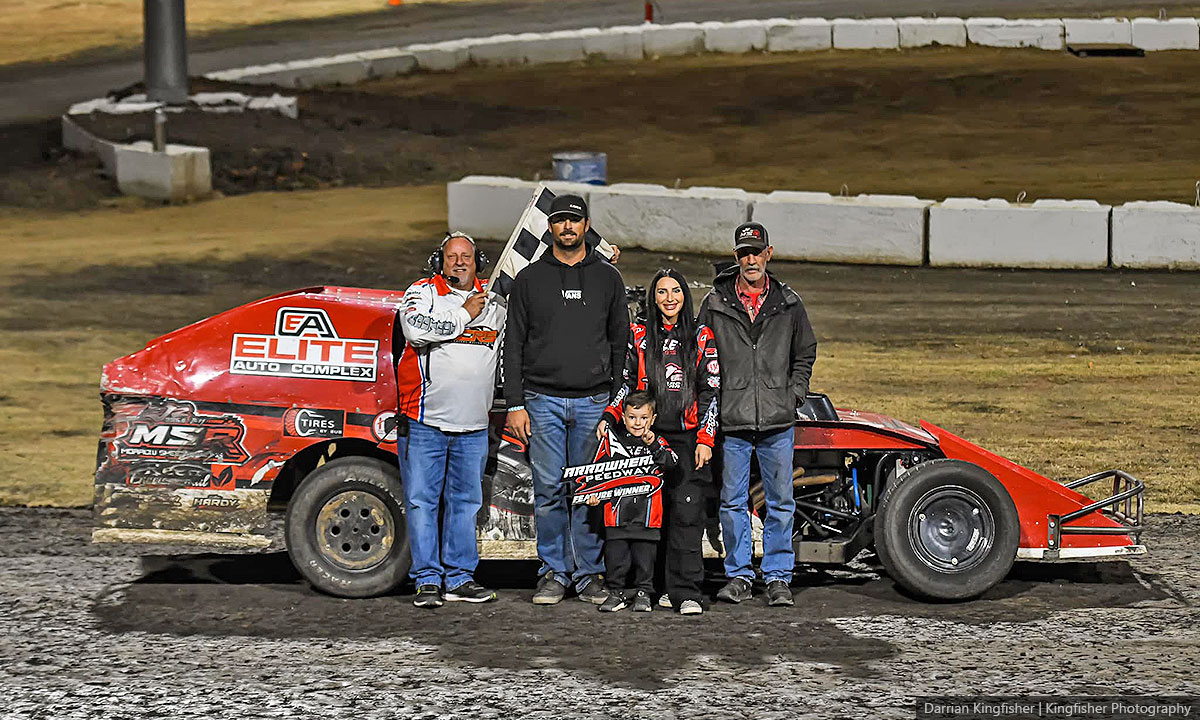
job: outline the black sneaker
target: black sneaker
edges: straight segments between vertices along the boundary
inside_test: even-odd
[[[532,603],[536,605],[553,605],[558,603],[564,598],[566,591],[566,587],[555,579],[552,572],[547,572],[539,581],[537,588],[532,597]]]
[[[603,604],[608,598],[610,594],[599,576],[592,576],[583,587],[577,593],[579,600],[587,602],[597,605]]]
[[[653,608],[653,604],[649,595],[647,592],[639,590],[633,600],[632,609],[635,612],[651,612]]]
[[[752,597],[752,586],[750,581],[744,578],[739,577],[735,577],[719,590],[715,598],[725,602],[736,604],[749,599]]]
[[[467,581],[461,585],[446,592],[445,597],[445,601],[458,601],[474,603],[482,603],[497,600],[497,595],[495,591],[484,587],[473,581]]]
[[[416,596],[413,600],[413,605],[417,607],[430,609],[441,607],[444,603],[441,592],[440,586],[432,584],[423,584],[418,587]]]
[[[610,591],[607,598],[597,609],[602,612],[616,612],[625,608],[628,604],[624,595],[619,591]]]
[[[788,583],[783,580],[777,579],[767,583],[766,589],[769,606],[793,606],[794,602],[793,595]]]

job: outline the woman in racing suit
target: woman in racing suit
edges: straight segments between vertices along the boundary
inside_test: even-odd
[[[712,481],[710,462],[717,428],[720,373],[716,342],[709,327],[696,324],[691,294],[686,279],[675,269],[662,269],[655,275],[647,290],[646,324],[632,323],[623,376],[623,385],[606,410],[596,433],[603,438],[608,423],[620,423],[622,399],[633,390],[648,390],[655,398],[657,418],[652,430],[663,436],[681,459],[676,470],[668,475],[665,495],[667,518],[665,540],[665,590],[676,611],[689,601],[683,611],[693,614],[702,611],[701,583],[703,579],[702,543],[705,521],[705,496]]]

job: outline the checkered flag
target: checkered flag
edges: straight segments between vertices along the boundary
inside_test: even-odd
[[[555,196],[544,184],[539,184],[497,262],[488,286],[491,294],[507,299],[508,293],[517,274],[525,267],[537,259],[553,243],[548,228],[547,219],[551,203]],[[590,228],[584,238],[588,245],[595,246],[600,254],[609,260],[613,254],[612,246],[601,238],[594,228]]]

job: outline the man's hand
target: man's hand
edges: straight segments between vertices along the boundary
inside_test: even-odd
[[[526,410],[522,409],[509,411],[507,417],[507,427],[511,434],[519,440],[522,444],[527,444],[531,431],[531,425],[529,416]]]
[[[483,310],[487,299],[487,292],[477,292],[470,295],[463,303],[463,308],[467,310],[472,320],[476,319]]]
[[[711,460],[712,454],[712,450],[709,446],[702,444],[697,444],[695,454],[695,469],[699,470]]]
[[[616,245],[609,244],[612,250],[612,256],[609,260],[609,262],[615,264],[619,259],[621,253],[620,248]]]
[[[596,434],[597,440],[603,441],[604,438],[609,426],[609,422],[607,418],[601,418],[596,427]]]
[[[656,435],[649,426],[648,426],[641,436],[641,440],[648,446],[653,445],[656,439]]]

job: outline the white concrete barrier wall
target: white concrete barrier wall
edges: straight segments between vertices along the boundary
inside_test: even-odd
[[[468,52],[471,63],[481,66],[499,66],[522,65],[525,61],[524,44],[538,38],[533,32],[520,35],[503,34],[472,40],[468,46]]]
[[[478,239],[507,240],[531,197],[533,184],[513,178],[492,176],[468,176],[459,181],[447,184],[448,217],[449,227],[454,230],[464,232]]]
[[[529,64],[541,64],[583,61],[585,56],[581,32],[577,31],[559,31],[537,34],[537,38],[523,44],[524,60]]]
[[[924,257],[926,210],[933,202],[909,196],[861,195],[854,197],[837,197],[824,193],[775,191],[754,202],[750,217],[766,227],[775,248],[775,258],[826,262],[888,264],[920,266]]]
[[[705,47],[704,30],[700,23],[687,22],[662,25],[645,25],[642,35],[645,57],[660,57],[685,55],[703,52]]]
[[[1153,202],[1131,202],[1114,208],[1112,214],[1112,264],[1117,267],[1157,269],[1200,269],[1200,208],[1178,203],[1157,201]]]
[[[1200,50],[1200,23],[1195,17],[1160,20],[1149,18],[1135,18],[1131,24],[1132,43],[1137,47],[1147,51],[1186,50]]]
[[[899,49],[899,33],[897,21],[893,18],[850,19],[838,18],[832,21],[833,29],[832,35],[833,47],[837,49]]]
[[[1094,269],[1107,267],[1108,262],[1108,226],[1111,207],[1088,200],[1039,200],[1030,205],[1014,205],[1000,199],[984,200],[964,198],[951,198],[929,208],[929,263],[935,266],[1060,268]]]
[[[156,152],[149,141],[141,141],[126,145],[117,145],[115,154],[116,176],[119,189],[123,194],[140,196],[158,200],[176,202],[207,197],[212,192],[210,154],[207,148],[173,144],[167,144],[164,152]]]
[[[813,18],[791,19],[775,18],[765,21],[768,52],[789,52],[827,50],[832,48],[832,22],[822,18]]]
[[[596,187],[590,194],[589,206],[594,227],[607,240],[615,244],[637,246],[659,251],[697,252],[728,255],[732,247],[732,234],[735,228],[749,218],[751,203],[760,196],[739,189],[695,187],[684,190],[674,190],[658,185],[616,184],[608,187]]]
[[[414,56],[420,69],[429,72],[446,72],[453,71],[468,64],[470,59],[469,51],[470,43],[465,40],[456,40],[438,43],[409,45],[405,49]]]
[[[1127,45],[1132,43],[1131,24],[1127,18],[1064,18],[1063,22],[1065,31],[1065,42],[1069,45],[1096,44],[1122,44]]]
[[[1062,20],[1049,19],[967,18],[966,23],[968,41],[972,44],[983,46],[1012,48],[1025,47],[1047,50],[1060,50],[1064,48],[1064,28]]]
[[[960,47],[965,47],[967,40],[967,34],[965,22],[962,18],[948,17],[931,18],[913,17],[897,18],[899,34],[899,44],[901,48],[925,47],[934,45]]]
[[[744,20],[733,22],[722,22],[716,21],[703,23],[705,50],[709,52],[726,53],[745,53],[765,50],[767,43],[766,20]]]
[[[644,59],[643,26],[618,26],[609,28],[590,28],[580,31],[585,57],[596,57],[608,60],[639,60]]]

